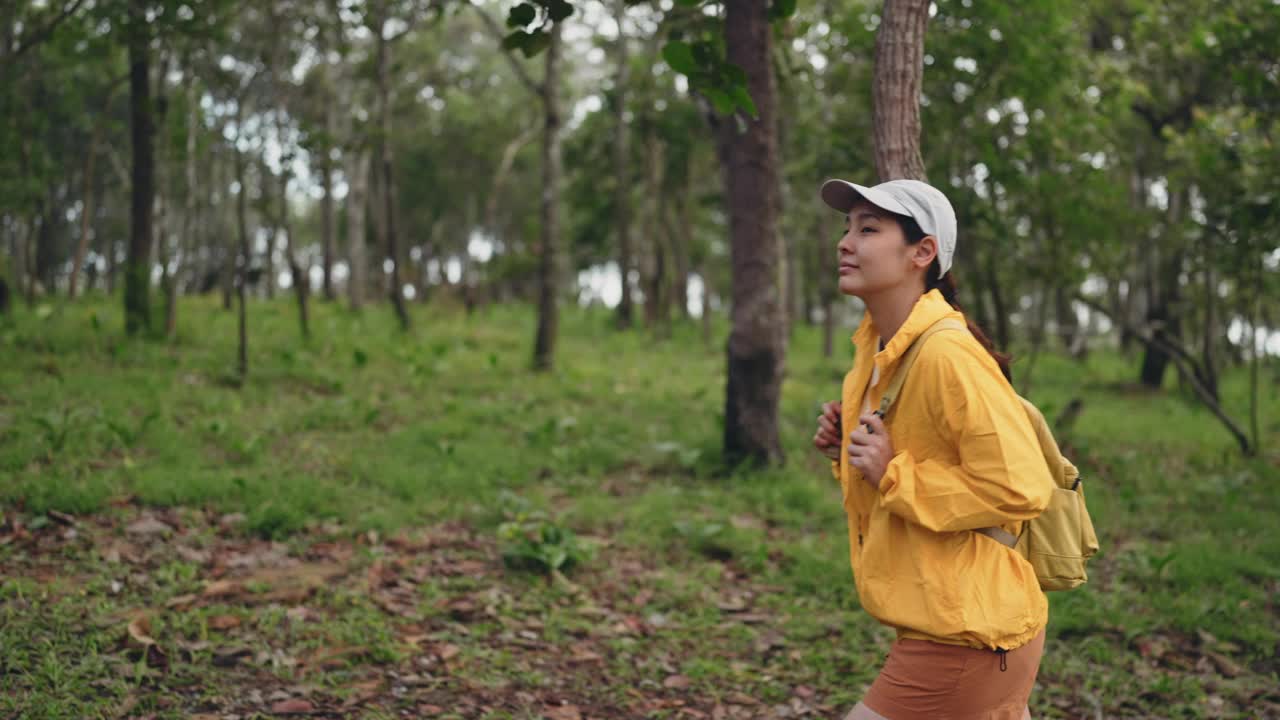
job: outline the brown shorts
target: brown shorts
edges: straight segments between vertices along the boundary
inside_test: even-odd
[[[914,718],[965,720],[1021,720],[1039,668],[1045,636],[1042,632],[1022,647],[1002,654],[992,651],[904,638],[893,643],[884,666],[863,700],[866,706],[890,720],[908,720]]]

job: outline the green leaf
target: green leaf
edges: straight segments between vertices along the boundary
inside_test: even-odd
[[[510,10],[507,20],[508,27],[524,27],[534,22],[537,15],[536,7],[528,3],[520,3]]]
[[[737,107],[749,115],[754,118],[758,116],[757,108],[749,93],[744,85],[736,85],[730,91],[730,96]]]
[[[704,92],[719,114],[728,115],[734,112],[736,104],[729,94],[717,88],[707,88]]]
[[[548,6],[548,12],[550,19],[554,22],[558,23],[563,21],[572,15],[574,11],[573,5],[565,0],[554,0]]]
[[[789,18],[795,13],[797,5],[797,0],[773,0],[769,9],[769,18],[774,21]]]
[[[682,41],[669,41],[663,46],[662,55],[664,59],[672,69],[685,75],[692,75],[698,71],[699,65],[695,59],[690,45]]]
[[[526,58],[531,58],[537,55],[543,51],[550,45],[551,39],[550,33],[543,31],[536,31],[528,34],[528,37],[521,49]]]
[[[501,47],[505,50],[523,50],[531,34],[522,30],[518,30],[506,36],[501,43]]]

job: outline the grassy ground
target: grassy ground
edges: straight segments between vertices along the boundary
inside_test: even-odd
[[[825,361],[815,331],[799,329],[789,356],[782,418],[789,463],[780,470],[725,476],[716,463],[723,390],[722,325],[713,348],[704,347],[695,326],[677,327],[671,339],[613,332],[605,314],[567,310],[554,375],[528,371],[533,318],[525,308],[488,308],[475,315],[418,306],[412,335],[398,334],[385,307],[354,316],[336,307],[316,307],[310,344],[299,341],[292,306],[284,300],[251,306],[251,379],[234,386],[235,316],[202,299],[184,302],[176,341],[126,341],[116,302],[98,301],[22,313],[0,329],[0,673],[0,717],[269,717],[294,713],[349,717],[634,718],[840,717],[872,681],[892,637],[857,608],[838,489],[808,444],[819,402],[835,397],[850,359],[847,343]],[[1101,351],[1082,364],[1045,356],[1036,365],[1032,396],[1050,418],[1074,396],[1085,405],[1069,439],[1104,546],[1085,589],[1052,595],[1051,624],[1032,712],[1043,717],[1259,717],[1280,714],[1280,454],[1280,400],[1272,368],[1264,371],[1264,457],[1244,462],[1214,419],[1171,386],[1158,395],[1128,389],[1135,363]],[[1225,377],[1224,402],[1238,417],[1246,414],[1247,376]],[[509,564],[565,561],[554,576],[511,569]]]

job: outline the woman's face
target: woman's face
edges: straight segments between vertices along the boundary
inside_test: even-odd
[[[932,260],[936,246],[931,236],[914,245],[908,245],[901,225],[891,214],[863,200],[858,202],[850,209],[846,222],[846,232],[838,243],[839,275],[839,289],[843,294],[866,298],[908,282],[923,283],[917,276]]]

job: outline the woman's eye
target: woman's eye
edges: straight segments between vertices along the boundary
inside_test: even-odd
[[[860,231],[865,233],[870,232],[874,232],[875,230],[876,229],[870,226],[863,226]]]

